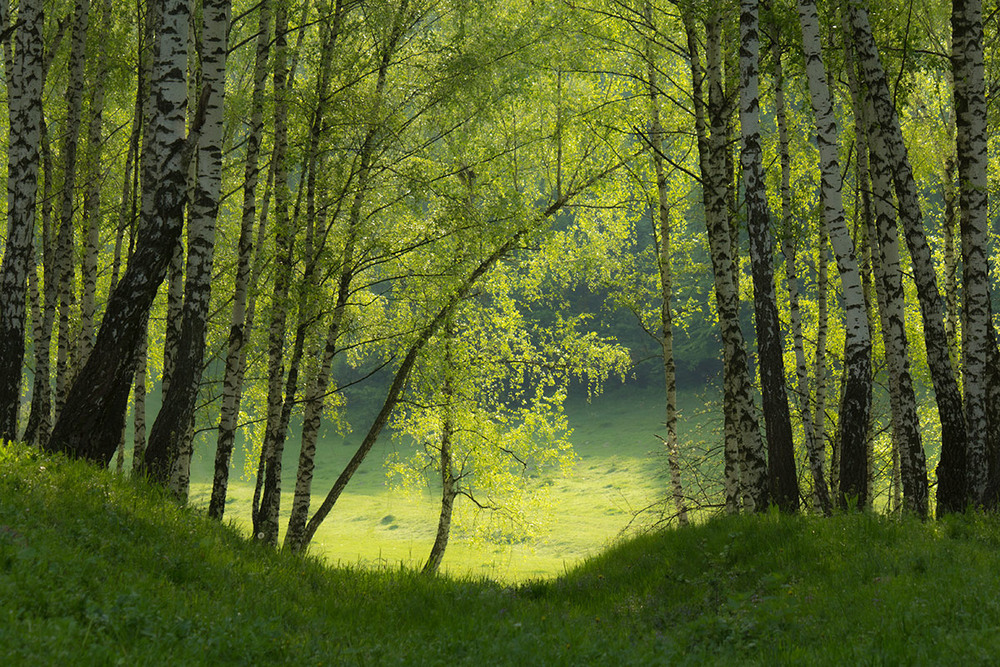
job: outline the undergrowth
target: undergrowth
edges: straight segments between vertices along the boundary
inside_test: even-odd
[[[173,664],[573,664],[985,664],[1000,653],[1000,520],[976,515],[929,523],[871,515],[722,517],[697,526],[647,534],[619,544],[558,577],[509,586],[485,579],[426,577],[407,569],[330,568],[317,559],[276,552],[244,539],[239,530],[207,520],[200,511],[175,506],[161,491],[76,462],[44,456],[19,445],[0,446],[0,652],[6,664]]]

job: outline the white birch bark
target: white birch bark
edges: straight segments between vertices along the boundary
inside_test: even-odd
[[[18,7],[15,60],[8,100],[9,120],[7,205],[7,237],[0,272],[0,438],[13,440],[18,437],[17,421],[20,404],[21,375],[25,341],[27,276],[32,258],[32,241],[34,232],[39,166],[39,129],[42,115],[43,59],[43,3],[39,0],[22,0]]]
[[[782,176],[781,189],[782,232],[784,236],[782,250],[785,260],[785,276],[789,299],[789,328],[796,360],[796,389],[794,393],[803,428],[805,443],[813,484],[813,493],[818,507],[827,515],[831,512],[832,506],[824,470],[825,452],[821,441],[816,435],[812,416],[810,383],[805,351],[805,342],[802,329],[797,261],[799,235],[807,233],[808,227],[806,221],[802,221],[801,228],[793,219],[791,185],[791,156],[789,147],[780,28],[775,26],[772,42],[772,57],[775,76],[775,113],[777,122]]]
[[[287,37],[288,31],[288,14],[284,2],[276,4],[273,80],[275,100],[274,123],[274,145],[272,156],[275,171],[274,182],[274,213],[276,253],[268,344],[267,426],[259,464],[255,491],[252,503],[253,535],[258,539],[276,545],[278,528],[276,501],[280,501],[281,453],[274,451],[275,441],[273,434],[281,417],[285,368],[284,354],[288,301],[291,279],[292,257],[295,235],[289,213],[290,198],[287,166],[288,110],[290,99]],[[262,488],[268,484],[269,477],[275,499],[265,504],[261,497]]]
[[[83,259],[81,265],[81,324],[76,357],[81,365],[89,357],[95,334],[94,318],[96,309],[99,239],[102,216],[101,207],[102,162],[104,137],[103,128],[107,66],[107,33],[98,36],[99,47],[89,78],[91,82],[89,93],[90,120],[88,126],[86,159],[87,179],[84,195],[83,217],[84,221],[83,244]],[[99,0],[97,26],[110,26],[110,0]]]
[[[840,409],[841,466],[839,504],[846,508],[849,497],[856,497],[858,509],[867,505],[868,468],[867,441],[872,389],[871,368],[871,337],[867,316],[867,310],[855,248],[846,223],[842,198],[842,180],[838,154],[839,136],[823,60],[817,8],[814,0],[798,0],[799,19],[802,35],[808,85],[816,126],[817,143],[819,148],[823,210],[828,237],[836,258],[841,279],[845,320],[845,372],[847,376]]]
[[[250,119],[245,162],[242,209],[235,285],[227,350],[219,428],[216,451],[212,493],[208,513],[210,517],[221,520],[224,514],[230,466],[241,399],[243,377],[246,360],[246,341],[249,335],[248,309],[247,304],[253,254],[253,229],[256,216],[256,193],[260,170],[259,161],[260,146],[263,129],[263,104],[270,44],[271,4],[269,0],[263,0],[258,9],[258,25]]]
[[[649,97],[649,139],[656,182],[656,215],[652,214],[654,227],[654,237],[657,243],[657,263],[660,285],[660,340],[666,392],[665,411],[666,436],[663,440],[667,455],[671,492],[676,509],[679,525],[688,525],[688,518],[680,471],[680,457],[677,433],[677,406],[675,362],[673,348],[673,336],[671,242],[671,229],[667,185],[662,151],[663,145],[663,130],[661,122],[661,108],[656,56],[652,37],[645,37],[645,56],[647,68],[647,89]],[[656,34],[651,2],[647,0],[643,4],[646,27],[652,36]]]
[[[124,423],[130,383],[135,371],[135,357],[139,339],[145,332],[146,318],[156,293],[164,278],[171,253],[182,228],[186,165],[193,148],[185,137],[186,82],[185,75],[188,6],[184,0],[164,0],[153,88],[157,118],[150,146],[158,162],[156,182],[144,182],[144,187],[155,188],[153,215],[143,221],[134,255],[124,275],[110,297],[93,352],[69,392],[65,406],[55,426],[47,448],[107,464],[114,455]],[[192,128],[192,141],[197,140],[197,126]]]
[[[68,77],[66,90],[67,106],[66,126],[60,153],[60,161],[63,168],[63,179],[60,200],[59,228],[57,235],[57,272],[59,284],[59,294],[56,387],[56,415],[60,411],[77,368],[76,350],[77,332],[72,329],[71,310],[75,301],[74,221],[75,195],[78,166],[78,147],[81,124],[85,74],[85,55],[90,6],[89,0],[76,0],[74,6]]]
[[[798,492],[793,443],[785,382],[782,343],[773,276],[773,243],[769,232],[770,214],[768,210],[764,180],[759,117],[759,61],[758,0],[741,0],[740,23],[740,121],[742,140],[741,160],[745,189],[747,219],[752,267],[759,368],[767,441],[770,500],[784,511],[795,511],[798,506]]]
[[[962,341],[963,381],[968,439],[966,482],[969,502],[978,505],[984,501],[988,475],[987,434],[987,366],[990,338],[989,226],[987,214],[987,110],[984,67],[982,0],[952,0],[952,66],[954,85],[954,106],[956,114],[956,151],[958,167],[961,242],[963,266],[963,318]]]
[[[35,366],[30,410],[24,436],[24,441],[42,446],[47,442],[52,426],[51,347],[57,289],[55,271],[42,271],[42,294],[44,303],[39,304],[41,321],[36,324],[36,330],[33,338]],[[35,272],[44,266],[54,266],[54,244],[52,229],[52,178],[45,178],[42,185],[41,202],[41,236],[37,244],[37,258]],[[40,128],[39,144],[43,173],[47,175],[54,173],[52,153],[43,116]]]
[[[894,448],[898,451],[900,481],[905,509],[922,517],[928,513],[928,494],[925,458],[910,367],[905,320],[905,296],[903,288],[895,207],[891,197],[892,187],[888,166],[883,158],[885,151],[878,136],[869,132],[873,112],[870,102],[861,97],[854,72],[854,62],[848,52],[848,71],[854,104],[858,143],[858,177],[865,189],[871,184],[870,195],[865,192],[865,200],[872,210],[866,216],[873,245],[875,275],[883,340],[889,374],[889,388]]]
[[[182,319],[171,383],[165,392],[163,406],[151,430],[147,459],[153,451],[165,454],[168,488],[178,498],[187,499],[192,443],[189,433],[194,423],[196,399],[201,382],[211,290],[216,223],[221,187],[224,91],[229,21],[229,0],[203,0],[202,7],[201,67],[204,109],[204,120],[198,150],[196,187],[188,222],[186,276]]]
[[[862,76],[874,113],[872,150],[879,150],[875,141],[881,141],[885,152],[885,159],[892,175],[898,208],[911,258],[924,328],[925,343],[942,429],[942,450],[937,472],[938,483],[937,496],[939,512],[964,511],[968,501],[966,476],[967,437],[963,404],[949,354],[947,338],[944,327],[944,313],[930,248],[925,237],[916,185],[903,139],[898,115],[895,110],[863,0],[850,0],[848,4],[851,33]]]
[[[693,19],[684,16],[692,73],[695,115],[704,206],[713,270],[715,291],[723,346],[725,401],[732,406],[732,425],[737,439],[726,439],[725,485],[728,509],[733,512],[741,497],[746,511],[763,510],[767,504],[767,482],[766,457],[751,396],[751,387],[744,343],[738,320],[739,296],[734,273],[733,248],[730,236],[726,173],[727,115],[722,87],[721,16],[716,12],[711,15],[706,25],[705,47],[707,72],[702,72]],[[703,81],[708,78],[708,106],[702,95]]]

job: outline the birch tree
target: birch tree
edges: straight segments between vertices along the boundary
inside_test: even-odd
[[[230,0],[204,0],[202,6],[203,19],[201,53],[202,86],[207,93],[198,151],[198,178],[188,223],[186,280],[182,323],[173,376],[161,409],[152,427],[145,455],[146,465],[155,478],[166,483],[177,497],[186,498],[192,445],[187,434],[194,419],[195,406],[202,375],[211,287],[216,221],[218,214],[222,175],[223,111]]]
[[[227,493],[230,464],[233,452],[246,363],[246,348],[252,323],[253,308],[248,308],[248,298],[251,287],[256,288],[260,278],[251,281],[254,254],[253,231],[257,216],[257,190],[260,174],[260,151],[263,132],[263,110],[271,34],[271,0],[264,0],[259,4],[253,75],[253,84],[247,136],[242,194],[243,198],[237,252],[237,265],[226,357],[211,499],[208,512],[210,517],[221,520],[224,514]]]
[[[27,276],[31,266],[39,167],[39,132],[42,119],[43,57],[43,3],[39,0],[21,0],[16,19],[16,40],[13,70],[8,70],[9,132],[7,200],[7,237],[0,272],[0,439],[16,440],[25,341]]]
[[[968,501],[966,477],[967,437],[963,402],[949,354],[948,342],[944,326],[944,311],[930,250],[924,231],[916,183],[903,139],[898,115],[892,101],[884,69],[873,37],[866,7],[861,0],[851,0],[848,4],[851,33],[864,87],[873,107],[872,132],[884,147],[884,157],[891,172],[898,208],[911,258],[924,328],[924,337],[941,425],[942,448],[937,473],[938,482],[937,495],[939,513],[963,511]],[[876,193],[877,197],[891,198],[891,193]]]
[[[867,506],[867,440],[872,390],[871,365],[871,338],[867,317],[867,309],[854,244],[846,224],[842,196],[842,179],[838,153],[839,136],[822,56],[818,14],[815,3],[811,0],[798,0],[798,6],[808,83],[817,132],[817,143],[819,148],[823,210],[828,237],[836,257],[842,285],[845,317],[845,371],[847,375],[840,408],[839,423],[842,452],[841,456],[839,502],[843,508],[854,498],[858,508]]]
[[[706,71],[702,69],[698,39],[693,17],[685,13],[684,20],[691,66],[693,99],[704,207],[710,247],[724,358],[724,401],[731,411],[732,438],[726,438],[725,484],[727,509],[737,511],[740,496],[744,498],[746,511],[763,511],[768,505],[767,459],[752,399],[752,385],[747,364],[745,344],[738,320],[739,295],[734,272],[733,246],[730,234],[726,158],[728,112],[722,85],[722,13],[712,10],[706,21],[705,39]],[[709,91],[707,105],[704,96],[706,78]]]
[[[758,81],[759,54],[758,7],[756,0],[742,0],[740,15],[740,122],[743,142],[741,159],[744,181],[754,289],[754,302],[762,396],[768,447],[768,471],[771,501],[784,511],[795,511],[798,506],[798,491],[794,460],[794,448],[785,382],[781,336],[773,277],[773,246],[769,230],[770,220],[763,177],[762,153],[760,143]]]
[[[987,106],[984,73],[982,0],[955,0],[952,4],[952,64],[956,126],[956,149],[958,172],[964,298],[962,338],[963,384],[968,435],[966,469],[967,502],[979,505],[983,502],[988,478],[987,365],[992,345],[989,264],[989,228],[987,204]]]
[[[808,368],[806,359],[799,291],[798,250],[800,235],[808,238],[808,223],[804,219],[800,227],[793,219],[791,177],[791,151],[789,145],[787,109],[785,98],[785,85],[780,24],[775,19],[771,44],[775,83],[775,109],[781,165],[781,227],[783,235],[782,250],[785,260],[785,277],[789,300],[789,326],[796,362],[796,397],[803,430],[816,501],[823,513],[830,513],[832,505],[824,469],[825,449],[821,434],[817,434],[814,424]]]
[[[182,227],[187,159],[191,153],[185,133],[186,83],[186,43],[188,27],[188,3],[184,0],[166,0],[163,6],[153,90],[156,100],[157,116],[149,149],[155,151],[158,168],[158,181],[145,183],[145,187],[155,188],[156,206],[151,215],[145,215],[134,256],[121,280],[110,297],[93,352],[72,386],[46,448],[51,451],[63,452],[107,465],[113,456],[119,443],[126,413],[129,388],[135,369],[135,357],[139,337],[144,335],[147,316],[154,297],[165,276],[166,269]],[[198,136],[196,125],[192,137]]]

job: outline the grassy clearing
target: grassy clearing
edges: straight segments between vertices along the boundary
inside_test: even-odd
[[[641,391],[625,386],[613,387],[590,402],[578,397],[568,402],[567,411],[574,433],[571,439],[579,459],[570,477],[558,480],[550,489],[551,509],[539,518],[543,528],[535,539],[516,545],[475,542],[457,529],[451,540],[441,569],[452,574],[473,575],[516,581],[556,575],[603,548],[631,523],[636,512],[663,497],[666,481],[656,433],[663,433],[663,395],[656,389]],[[406,446],[388,437],[369,456],[314,539],[311,552],[333,564],[421,567],[435,537],[440,498],[437,488],[427,488],[424,493],[409,494],[388,488],[383,463],[391,450]],[[358,434],[345,438],[330,434],[321,441],[320,462],[315,474],[313,507],[318,505],[354,451]],[[705,416],[700,411],[713,394],[681,393],[681,437],[687,441],[707,437],[717,415]],[[243,463],[237,461],[232,474],[227,514],[244,530],[249,530],[253,484],[241,479]],[[191,505],[207,509],[211,491],[212,451],[200,454],[192,470]],[[299,442],[290,437],[283,466],[285,490],[293,489]],[[281,499],[286,518],[292,501],[290,492]]]
[[[328,568],[318,561],[270,551],[245,540],[238,530],[208,521],[200,512],[174,506],[158,491],[76,462],[46,458],[20,446],[0,447],[0,648],[6,664],[298,664],[643,664],[989,664],[1000,652],[1000,521],[995,517],[960,517],[930,525],[860,514],[833,518],[762,516],[717,519],[698,526],[644,535],[619,544],[554,578],[507,586],[479,577],[424,577],[404,569]]]

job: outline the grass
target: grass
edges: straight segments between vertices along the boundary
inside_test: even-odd
[[[318,560],[274,552],[246,540],[237,529],[208,521],[199,510],[177,507],[155,489],[76,462],[46,457],[17,444],[0,447],[0,655],[12,665],[207,664],[525,664],[568,665],[591,664],[989,664],[1000,652],[1000,519],[973,515],[927,524],[863,514],[821,517],[767,515],[716,519],[697,526],[645,534],[617,544],[556,577],[506,585],[481,577],[426,577],[401,568],[328,567]]]
[[[517,545],[475,542],[455,529],[441,569],[452,574],[482,575],[513,582],[558,574],[604,547],[632,522],[637,511],[661,499],[666,483],[663,461],[655,455],[662,448],[654,433],[663,433],[663,396],[660,390],[639,391],[631,387],[610,387],[606,393],[589,402],[581,398],[571,399],[566,410],[574,433],[571,439],[579,459],[569,478],[557,480],[550,490],[551,510],[539,518],[543,529],[535,539]],[[436,487],[415,495],[388,488],[383,463],[390,450],[406,446],[386,436],[369,456],[314,539],[311,550],[332,564],[397,565],[420,568],[435,538],[440,499]],[[317,507],[356,447],[357,432],[345,438],[332,433],[321,440],[312,507]],[[718,412],[708,417],[699,413],[707,398],[696,392],[681,393],[681,437],[690,440],[706,437]],[[241,478],[243,463],[237,461],[232,473],[227,513],[243,530],[249,530],[253,484]],[[193,465],[190,504],[207,509],[211,491],[213,449],[209,446]],[[285,451],[282,507],[286,523],[297,462],[298,436],[289,438]]]

